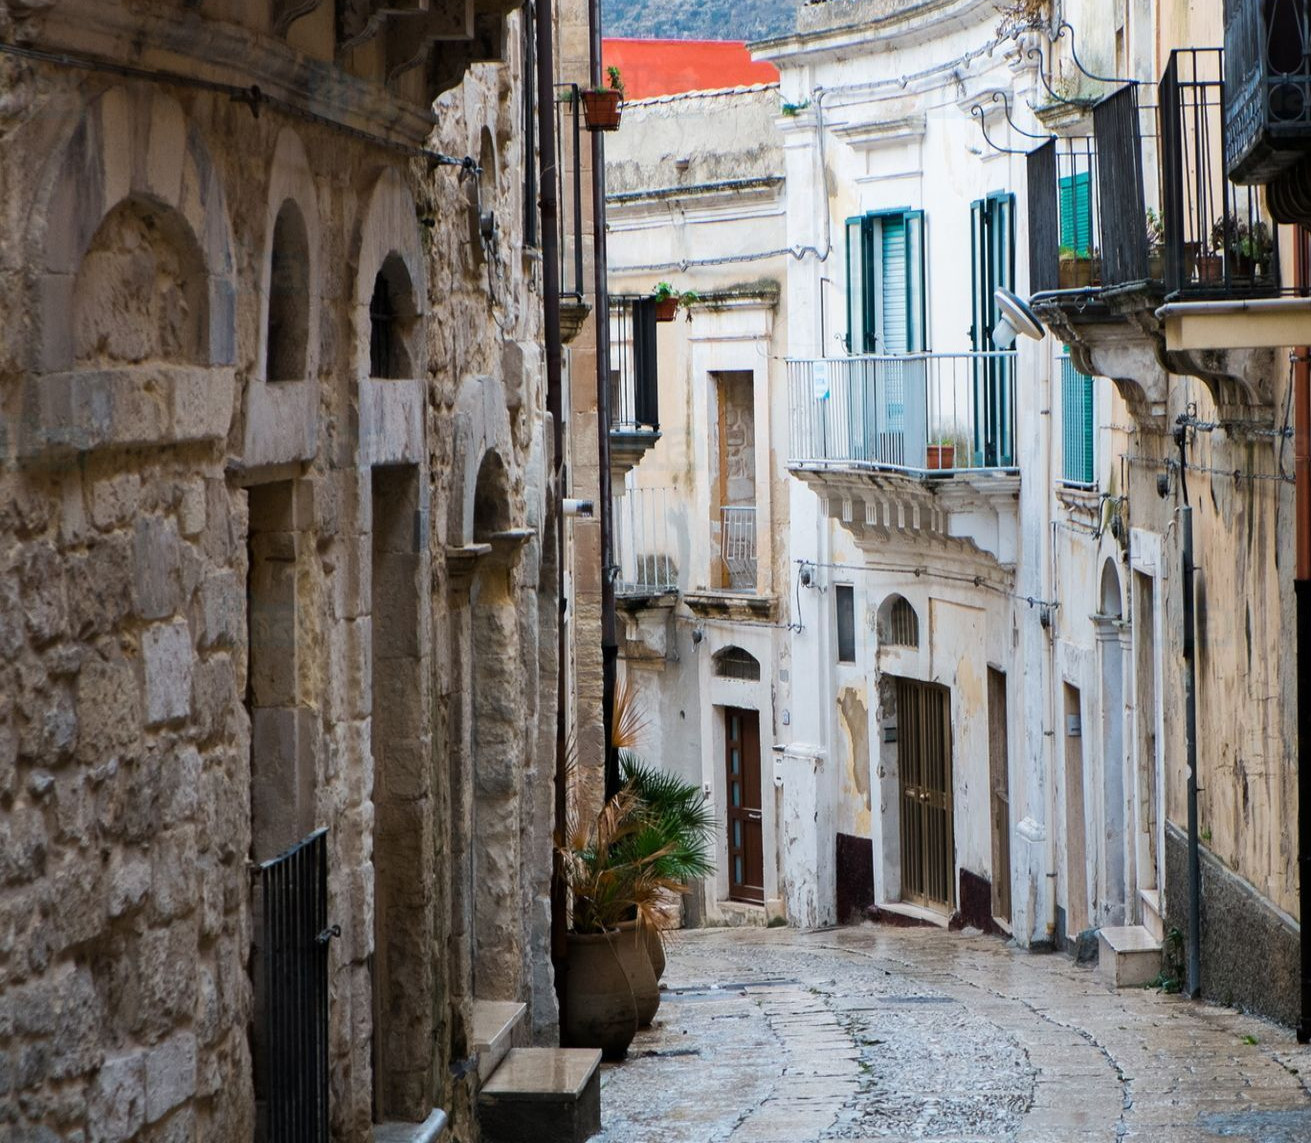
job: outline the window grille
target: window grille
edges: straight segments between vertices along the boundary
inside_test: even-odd
[[[919,647],[918,617],[913,607],[904,597],[898,596],[891,600],[887,610],[887,619],[885,625],[885,644],[890,646]]]
[[[714,656],[715,672],[718,677],[754,681],[760,679],[760,663],[755,657],[740,647],[732,646],[722,650]]]

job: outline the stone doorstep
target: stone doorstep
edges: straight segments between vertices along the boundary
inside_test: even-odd
[[[1142,923],[1153,935],[1157,941],[1163,941],[1164,935],[1164,927],[1161,914],[1159,890],[1153,889],[1141,889],[1139,894],[1142,905]]]
[[[514,1045],[516,1031],[523,1023],[526,1013],[526,1004],[514,1001],[474,1000],[472,1008],[472,1048],[478,1059],[478,1076],[481,1085],[487,1082]]]
[[[1098,931],[1099,946],[1098,975],[1116,988],[1141,986],[1155,979],[1161,971],[1161,944],[1146,927],[1139,925],[1104,927]]]
[[[600,1131],[600,1051],[595,1049],[513,1048],[481,1091],[478,1101],[479,1132],[485,1143],[519,1143],[528,1138],[537,1143],[582,1143]]]
[[[440,1109],[435,1109],[426,1120],[421,1123],[401,1122],[395,1121],[376,1124],[373,1129],[373,1143],[439,1143],[445,1136],[447,1121],[446,1113]]]

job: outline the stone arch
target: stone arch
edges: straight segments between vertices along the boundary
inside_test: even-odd
[[[484,455],[479,467],[475,485],[473,511],[473,538],[475,542],[487,542],[496,534],[508,531],[511,526],[510,501],[510,488],[507,468],[500,454],[493,450],[488,450]]]
[[[1122,596],[1118,571],[1112,558],[1107,558],[1103,565],[1100,586],[1100,609],[1102,616],[1119,619],[1122,615]]]
[[[477,485],[484,459],[489,451],[495,451],[502,462],[513,454],[509,413],[504,385],[498,377],[471,376],[464,379],[457,398],[454,422],[454,468],[456,484],[449,504],[447,524],[447,542],[456,548],[474,541]],[[506,470],[507,504],[510,500],[511,474]]]
[[[407,328],[405,341],[411,378],[426,375],[426,346],[421,335],[423,317],[427,312],[425,262],[413,197],[400,173],[390,167],[381,173],[367,199],[355,237],[356,279],[354,293],[354,374],[358,380],[370,378],[372,322],[370,312],[380,273],[390,287],[402,286],[407,296],[403,311]]]
[[[265,213],[265,242],[261,267],[261,315],[256,376],[261,379],[283,381],[313,377],[317,373],[319,361],[320,283],[320,223],[316,186],[302,141],[291,128],[282,128],[276,140],[271,163]],[[280,356],[270,342],[279,302],[295,301],[300,311],[293,316],[296,329],[304,331],[300,371],[272,370],[271,363]],[[288,374],[275,377],[275,371]]]
[[[761,668],[759,660],[744,648],[734,645],[728,645],[713,654],[714,673],[717,677],[753,681],[759,681],[761,674]]]
[[[415,335],[418,329],[413,283],[403,260],[396,253],[390,253],[384,261],[375,278],[369,305],[370,342],[369,355],[369,377],[376,379],[403,379],[417,376],[413,368]]]
[[[235,274],[231,232],[218,173],[200,135],[175,100],[149,87],[113,88],[89,104],[62,152],[52,160],[47,179],[45,216],[45,245],[33,262],[38,266],[35,305],[39,326],[32,372],[59,373],[75,368],[74,295],[76,277],[102,223],[124,200],[132,200],[177,220],[169,225],[187,231],[200,256],[205,319],[196,348],[197,364],[212,366],[233,365],[235,340]]]
[[[267,381],[282,382],[302,379],[306,376],[309,334],[308,295],[308,239],[302,213],[293,199],[286,199],[280,209],[275,220],[268,264],[269,283],[265,303],[266,319],[264,323],[264,376]]]
[[[884,646],[898,646],[914,648],[919,647],[919,620],[915,609],[905,597],[897,593],[893,593],[886,598],[880,606],[877,619],[878,632],[880,644]]]

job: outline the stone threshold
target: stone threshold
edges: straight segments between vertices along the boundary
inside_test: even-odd
[[[373,1130],[373,1143],[439,1143],[446,1136],[447,1116],[444,1110],[436,1109],[421,1123],[394,1121],[376,1124]]]

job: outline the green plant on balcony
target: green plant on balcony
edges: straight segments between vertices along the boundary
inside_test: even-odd
[[[653,290],[652,297],[656,304],[656,321],[667,322],[674,320],[677,310],[680,306],[688,310],[688,317],[690,321],[690,307],[701,300],[700,294],[694,290],[677,291],[670,283],[662,281],[657,283]]]
[[[946,425],[930,436],[927,446],[926,457],[926,468],[932,471],[971,467],[973,456],[971,437],[967,431],[958,425]]]
[[[1062,289],[1087,288],[1101,284],[1101,260],[1098,250],[1078,250],[1069,245],[1063,244],[1059,248],[1059,284]]]
[[[610,66],[606,68],[608,85],[586,88],[580,91],[588,131],[612,131],[619,127],[621,116],[621,105],[624,94],[624,87],[618,67]]]
[[[1227,213],[1216,219],[1211,230],[1211,249],[1228,260],[1231,278],[1268,277],[1274,251],[1273,236],[1269,227],[1263,220],[1248,221]]]

